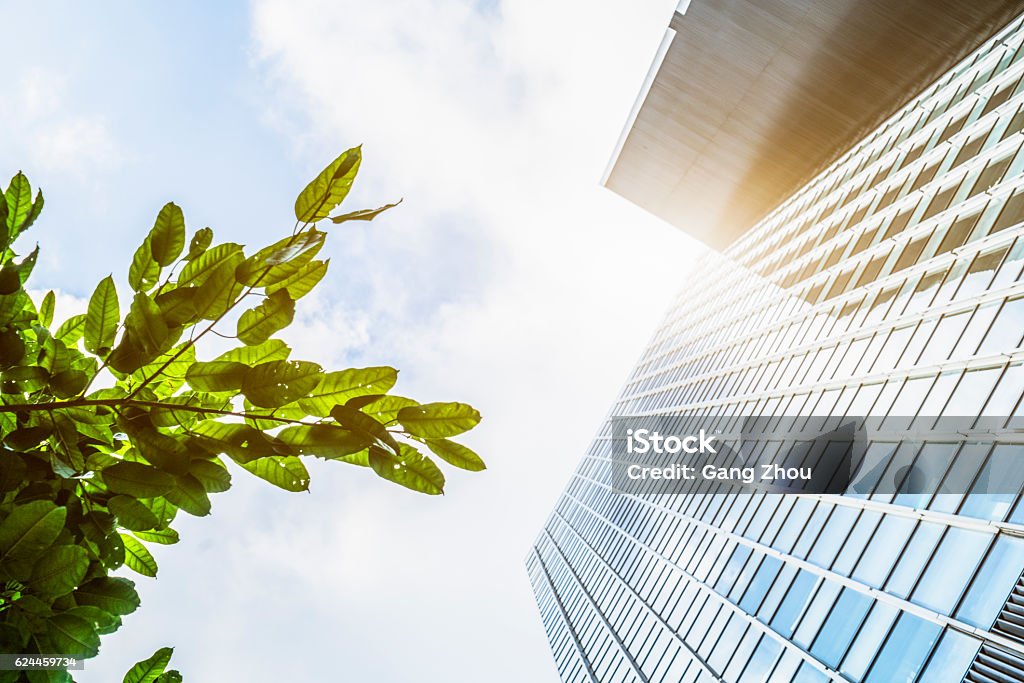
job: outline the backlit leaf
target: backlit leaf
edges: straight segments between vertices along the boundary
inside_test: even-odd
[[[309,394],[318,383],[322,375],[322,368],[317,364],[304,361],[270,361],[251,368],[244,378],[241,390],[247,399],[255,406],[270,408],[282,406]]]
[[[361,221],[370,221],[385,212],[401,204],[401,198],[398,202],[387,204],[374,209],[363,209],[332,217],[329,218],[333,223],[338,224],[348,221],[356,220]]]
[[[352,454],[360,451],[371,445],[372,441],[363,435],[359,435],[344,429],[328,425],[294,425],[285,428],[276,434],[278,439],[294,447],[302,454],[314,455],[325,458],[335,458]]]
[[[135,296],[128,314],[125,319],[125,327],[146,356],[156,356],[167,349],[168,341],[171,337],[171,332],[156,303],[145,292],[138,292]]]
[[[197,230],[191,241],[188,252],[185,258],[188,262],[197,258],[202,254],[210,247],[214,235],[211,227],[205,227]]]
[[[174,487],[174,477],[154,467],[140,463],[130,462],[122,462],[106,468],[102,472],[103,481],[111,491],[133,496],[137,498],[152,498],[163,496]]]
[[[42,554],[34,564],[29,584],[33,592],[37,594],[54,597],[66,594],[78,587],[85,577],[89,564],[89,557],[84,548],[74,545],[59,545],[50,548]]]
[[[173,529],[167,528],[168,529],[141,531],[134,532],[135,536],[144,541],[164,545],[176,544],[179,540],[179,533]]]
[[[173,652],[173,648],[167,647],[159,649],[150,657],[135,664],[126,674],[122,683],[154,683],[164,672],[171,659]]]
[[[99,636],[91,624],[81,617],[65,613],[55,615],[46,621],[46,635],[56,650],[53,654],[63,654],[89,658],[97,655],[99,647]]]
[[[0,558],[11,558],[34,557],[52,544],[64,526],[67,513],[66,509],[46,500],[27,502],[16,507],[0,524]]]
[[[52,324],[55,306],[55,295],[52,289],[45,294],[39,308],[39,312],[38,319],[43,326],[48,327]]]
[[[237,280],[234,275],[237,265],[242,259],[241,253],[235,252],[221,262],[203,281],[197,289],[194,299],[195,312],[200,318],[208,320],[216,320],[235,304],[243,291],[243,286]],[[188,264],[199,263],[203,257]]]
[[[182,252],[185,242],[185,224],[182,209],[172,202],[162,207],[150,232],[149,240],[152,257],[161,266],[167,266],[174,262]]]
[[[214,361],[210,362],[196,362],[189,367],[186,373],[186,379],[191,387],[199,391],[221,392],[240,389],[246,376],[250,372],[250,367],[240,362],[228,361]]]
[[[75,601],[80,605],[90,605],[95,606],[109,613],[117,615],[126,615],[132,613],[138,608],[140,601],[133,584],[130,580],[118,577],[100,577],[87,582],[74,592]]]
[[[411,434],[425,438],[443,438],[457,435],[475,427],[481,419],[479,412],[467,404],[452,402],[432,403],[404,408],[399,411],[397,418],[400,424]]]
[[[426,439],[425,443],[432,452],[453,466],[470,471],[481,471],[487,468],[481,458],[473,451],[464,445],[442,438]]]
[[[361,161],[361,145],[345,151],[323,170],[297,197],[295,205],[295,217],[302,223],[312,223],[327,217],[347,196],[358,171]]]
[[[191,515],[200,517],[208,515],[211,510],[211,503],[205,489],[198,479],[191,475],[187,474],[178,477],[175,485],[165,496],[168,500],[182,510]]]
[[[70,346],[76,344],[84,335],[86,319],[86,314],[78,314],[68,318],[59,326],[54,334],[55,338]]]
[[[309,482],[309,474],[302,462],[295,456],[271,456],[240,464],[244,469],[278,487],[287,491],[296,492],[308,490]]]
[[[257,306],[242,313],[237,324],[237,337],[247,345],[256,345],[265,341],[276,332],[290,324],[294,316],[294,302],[286,291],[277,291],[270,295]]]
[[[113,345],[120,319],[120,310],[115,286],[111,276],[106,276],[99,284],[90,298],[85,319],[84,334],[85,346],[88,351],[100,355],[105,355]]]
[[[296,300],[311,292],[327,272],[330,259],[325,260],[313,260],[301,266],[294,274],[287,278],[267,287],[265,291],[269,294],[279,290],[285,290],[291,298]]]
[[[372,417],[348,406],[341,405],[333,407],[330,414],[341,426],[359,436],[374,440],[385,446],[397,455],[400,451],[399,444],[383,425]]]
[[[25,223],[31,210],[31,186],[26,176],[20,170],[12,179],[4,195],[7,207],[7,233],[12,238],[16,236]]]
[[[119,534],[125,549],[125,565],[134,571],[145,576],[154,577],[157,575],[158,567],[156,562],[149,550],[137,539],[131,535]]]
[[[140,503],[133,497],[124,495],[119,495],[111,498],[107,503],[109,511],[116,517],[118,522],[122,527],[135,531],[145,531],[157,527],[159,523],[155,515],[145,506]]]
[[[212,460],[197,460],[192,462],[189,469],[189,473],[199,481],[207,493],[217,493],[229,490],[231,486],[231,475],[225,468],[216,461]]]
[[[329,415],[332,408],[345,403],[354,397],[387,393],[397,382],[398,371],[393,368],[385,366],[354,368],[326,373],[308,397],[300,400],[299,404],[308,414],[323,417]]]
[[[250,366],[265,362],[276,360],[285,360],[289,357],[291,349],[282,341],[277,339],[269,339],[255,346],[245,346],[230,350],[218,356],[215,360],[237,362]]]
[[[149,236],[139,247],[134,254],[129,270],[128,281],[132,289],[136,291],[147,291],[157,284],[161,271],[161,266],[153,257]]]
[[[369,463],[378,476],[419,492],[435,495],[443,493],[445,480],[443,474],[431,460],[415,449],[403,444],[401,448],[401,457],[397,457],[385,449],[372,445],[369,450]]]
[[[236,278],[243,284],[250,286],[269,286],[292,277],[314,258],[324,244],[326,233],[312,228],[283,239],[260,250],[245,260],[236,270]]]
[[[241,245],[234,243],[223,243],[206,250],[184,266],[177,280],[179,286],[187,284],[198,286],[202,284],[224,263],[233,263],[235,268],[243,259]]]

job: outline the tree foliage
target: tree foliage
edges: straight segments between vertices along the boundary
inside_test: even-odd
[[[291,358],[291,349],[278,335],[292,323],[298,300],[316,288],[330,264],[317,258],[328,235],[318,224],[372,219],[394,205],[331,216],[348,194],[362,159],[358,146],[341,154],[297,196],[293,232],[253,252],[234,242],[214,243],[212,229],[200,228],[188,239],[183,210],[171,202],[164,206],[133,258],[126,278],[131,291],[119,291],[113,276],[103,277],[90,296],[86,312],[54,324],[54,292],[35,302],[26,289],[39,249],[20,257],[14,244],[39,217],[44,197],[18,172],[0,200],[0,626],[0,652],[96,656],[103,635],[115,632],[140,603],[132,580],[112,574],[124,568],[151,578],[159,569],[148,546],[179,541],[172,524],[179,513],[202,516],[211,513],[210,495],[230,488],[233,465],[286,491],[307,491],[310,479],[303,460],[310,456],[366,468],[384,479],[426,494],[442,494],[446,478],[428,452],[456,467],[480,471],[484,463],[468,448],[449,439],[477,425],[480,413],[463,403],[424,403],[390,393],[398,378],[394,367],[368,367],[327,371],[316,363]],[[181,681],[179,673],[165,670],[172,651],[165,647],[131,669],[124,681]],[[66,672],[0,672],[0,681],[71,681]],[[214,357],[202,357],[203,341],[211,333],[235,338],[235,347]]]

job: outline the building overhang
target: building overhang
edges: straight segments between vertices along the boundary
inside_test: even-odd
[[[716,249],[724,249],[782,201],[1024,9],[1022,0],[686,0],[675,13],[611,161],[603,183],[610,189]]]

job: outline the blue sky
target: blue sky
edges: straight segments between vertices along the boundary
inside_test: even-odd
[[[386,484],[363,469],[313,462],[311,494],[284,494],[235,471],[233,491],[215,497],[212,517],[180,520],[183,542],[156,552],[161,568],[158,580],[137,579],[144,604],[78,679],[84,683],[108,683],[159,646],[176,645],[175,663],[191,681],[543,681],[556,679],[521,561],[698,249],[684,236],[599,187],[599,178],[674,7],[674,2],[521,2],[261,0],[252,3],[106,3],[101,10],[79,3],[0,3],[6,96],[0,115],[0,175],[23,169],[48,197],[45,212],[31,235],[43,248],[33,285],[61,291],[57,317],[75,312],[98,279],[111,272],[123,282],[131,254],[166,200],[182,205],[190,228],[212,225],[219,238],[257,245],[290,228],[293,196],[328,161],[351,144],[365,143],[363,169],[348,204],[355,209],[404,197],[401,207],[373,224],[337,230],[327,245],[332,268],[319,293],[302,301],[295,325],[285,335],[298,356],[335,368],[386,363],[402,368],[398,392],[426,400],[469,400],[486,419],[467,440],[490,464],[483,474],[450,473],[446,497],[429,499]]]

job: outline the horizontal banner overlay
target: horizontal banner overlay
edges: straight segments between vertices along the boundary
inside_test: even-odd
[[[748,417],[712,415],[708,416],[667,416],[613,417],[600,449],[610,457],[613,489],[621,493],[794,493],[870,495],[986,494],[1008,496],[1024,491],[1024,416],[916,416],[856,417],[818,416]]]

